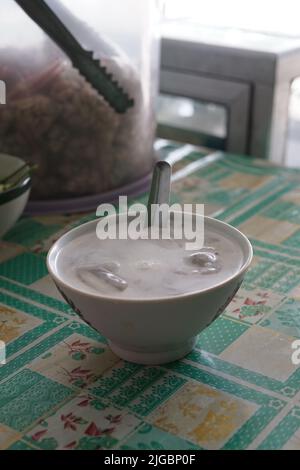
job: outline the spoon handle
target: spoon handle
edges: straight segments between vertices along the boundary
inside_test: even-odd
[[[152,179],[150,192],[147,206],[148,216],[148,226],[151,226],[155,218],[155,211],[152,205],[154,204],[156,205],[165,204],[169,205],[170,197],[171,173],[171,167],[169,163],[165,161],[158,161],[154,167]]]

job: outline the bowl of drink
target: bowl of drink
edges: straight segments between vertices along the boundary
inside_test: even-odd
[[[180,359],[192,350],[197,340],[197,335],[214,321],[225,309],[239,289],[252,258],[252,248],[250,242],[240,231],[224,222],[200,215],[194,215],[202,218],[204,229],[204,242],[200,249],[187,249],[186,239],[164,238],[158,237],[152,240],[151,236],[137,239],[126,238],[100,239],[97,233],[98,220],[91,221],[71,230],[60,238],[49,251],[47,259],[48,269],[57,287],[64,298],[85,321],[106,337],[113,352],[124,360],[142,364],[161,364]],[[121,215],[114,215],[115,226],[120,226]]]

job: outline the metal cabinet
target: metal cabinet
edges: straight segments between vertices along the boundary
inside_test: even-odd
[[[219,142],[202,135],[199,128],[199,136],[204,138],[203,144],[211,146],[215,143],[220,148],[224,147],[228,151],[236,152],[269,159],[276,163],[283,164],[284,160],[288,122],[288,114],[291,84],[293,80],[300,75],[300,41],[296,38],[285,38],[241,31],[237,32],[233,40],[231,35],[210,29],[190,28],[172,24],[164,27],[162,43],[160,88],[162,94],[178,95],[202,101],[220,104],[225,107],[227,113],[226,138]],[[165,128],[160,126],[160,131]]]

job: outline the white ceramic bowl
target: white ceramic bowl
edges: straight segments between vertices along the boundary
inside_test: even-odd
[[[75,288],[62,279],[56,269],[56,262],[59,251],[66,244],[79,236],[96,229],[97,220],[82,225],[70,231],[64,235],[56,242],[48,253],[47,262],[48,269],[55,283],[62,295],[75,311],[88,323],[106,337],[112,350],[122,359],[141,364],[161,364],[176,360],[187,354],[194,347],[198,333],[211,324],[224,310],[238,290],[252,259],[252,248],[250,242],[240,231],[225,223],[205,216],[205,223],[219,231],[221,230],[241,247],[243,255],[242,266],[238,272],[221,283],[208,289],[171,297],[144,299],[118,299],[98,294],[87,293]]]
[[[30,177],[28,176],[20,183],[6,191],[0,192],[0,237],[2,237],[15,223],[21,215],[26,205],[30,193],[31,183]],[[12,156],[4,154],[0,154],[0,181],[11,174],[25,163],[22,159]]]

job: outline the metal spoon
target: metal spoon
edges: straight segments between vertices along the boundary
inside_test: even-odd
[[[171,174],[171,167],[169,163],[165,161],[158,161],[154,167],[152,179],[150,192],[148,200],[147,208],[148,214],[148,228],[154,223],[156,213],[158,209],[157,205],[164,204],[169,204],[170,198]]]

